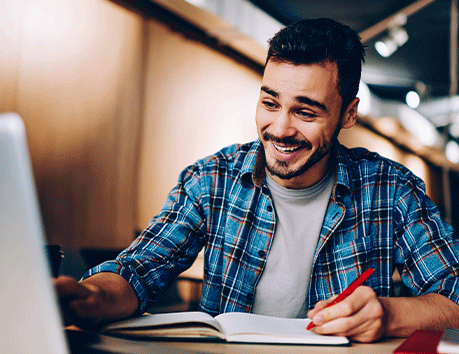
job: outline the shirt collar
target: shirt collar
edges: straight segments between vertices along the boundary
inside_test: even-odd
[[[247,157],[244,161],[241,170],[241,177],[244,181],[253,183],[257,187],[262,188],[265,178],[265,156],[263,147],[259,138],[257,139],[248,151]],[[331,154],[331,158],[335,160],[333,163],[337,164],[337,180],[336,184],[344,187],[350,191],[353,189],[353,184],[349,168],[352,164],[352,161],[342,145],[338,141],[333,148]]]
[[[252,144],[243,160],[242,165],[240,171],[240,175],[243,182],[249,183],[254,185],[262,189],[265,177],[265,159],[264,150],[262,145],[260,139],[258,139],[252,143]]]
[[[333,155],[336,159],[337,169],[337,185],[343,186],[351,193],[353,189],[353,181],[350,169],[354,163],[350,156],[346,152],[346,148],[338,142],[335,145]]]

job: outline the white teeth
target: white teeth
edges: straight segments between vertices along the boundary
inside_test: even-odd
[[[288,153],[296,151],[299,148],[297,147],[282,147],[278,145],[274,144],[275,148],[281,152],[284,153]]]

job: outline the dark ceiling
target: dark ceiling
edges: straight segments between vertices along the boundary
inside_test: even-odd
[[[407,18],[405,27],[410,39],[389,58],[384,58],[379,55],[374,48],[374,41],[388,33],[384,32],[365,43],[367,47],[366,60],[363,73],[363,79],[369,85],[373,92],[382,97],[402,100],[408,90],[415,88],[417,81],[425,85],[427,97],[437,98],[449,95],[450,85],[450,24],[451,0],[437,0]],[[380,22],[417,1],[407,0],[342,0],[338,1],[328,0],[301,1],[295,0],[251,0],[251,2],[285,25],[304,18],[311,18],[328,17],[341,22],[360,32]]]

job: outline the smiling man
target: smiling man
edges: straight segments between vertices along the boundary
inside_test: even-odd
[[[190,267],[203,247],[205,258],[203,288],[200,309],[212,315],[230,311],[250,312],[282,317],[310,317],[315,324],[314,331],[324,334],[344,335],[356,341],[371,342],[385,336],[407,336],[417,329],[459,328],[459,246],[450,226],[441,219],[438,209],[426,195],[423,182],[404,166],[361,148],[348,149],[340,144],[337,137],[341,129],[351,128],[356,122],[358,102],[357,94],[364,51],[358,35],[348,27],[328,19],[301,21],[283,29],[271,40],[256,111],[259,140],[247,144],[230,146],[184,169],[161,211],[133,244],[114,260],[91,269],[81,282],[65,277],[56,279],[56,287],[68,319],[81,326],[95,326],[135,314],[142,314],[180,273]],[[365,270],[374,268],[374,274],[345,300],[332,306],[325,307]],[[392,276],[396,268],[413,297],[393,298]]]
[[[331,149],[337,140],[338,134],[342,128],[349,128],[356,122],[358,99],[352,101],[343,113],[341,113],[342,100],[338,91],[338,71],[336,63],[328,61],[321,63],[305,65],[297,65],[272,59],[266,64],[256,115],[258,131],[264,147],[267,169],[272,178],[279,184],[285,187],[297,189],[309,187],[317,182],[324,176],[327,169],[328,156]]]

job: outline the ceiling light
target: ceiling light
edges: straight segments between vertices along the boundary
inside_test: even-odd
[[[380,55],[385,58],[391,56],[397,49],[398,48],[395,42],[389,38],[385,38],[375,43],[375,48]]]
[[[459,138],[459,122],[453,122],[449,127],[449,134],[455,138]]]
[[[409,91],[406,95],[405,99],[408,106],[414,109],[418,107],[420,103],[420,97],[417,92],[413,91]]]
[[[459,146],[457,142],[452,140],[449,140],[445,147],[445,154],[448,160],[453,163],[459,163]]]
[[[398,26],[396,27],[389,28],[388,32],[388,36],[383,38],[380,40],[375,42],[375,48],[380,55],[384,57],[388,57],[392,55],[395,51],[406,43],[409,37],[405,29]]]
[[[205,0],[185,0],[189,3],[195,6],[205,8],[207,4],[207,1]]]
[[[361,115],[365,116],[370,114],[371,110],[371,93],[367,85],[362,81],[360,81],[359,89],[358,92],[357,96],[360,100],[358,107],[358,111]]]

